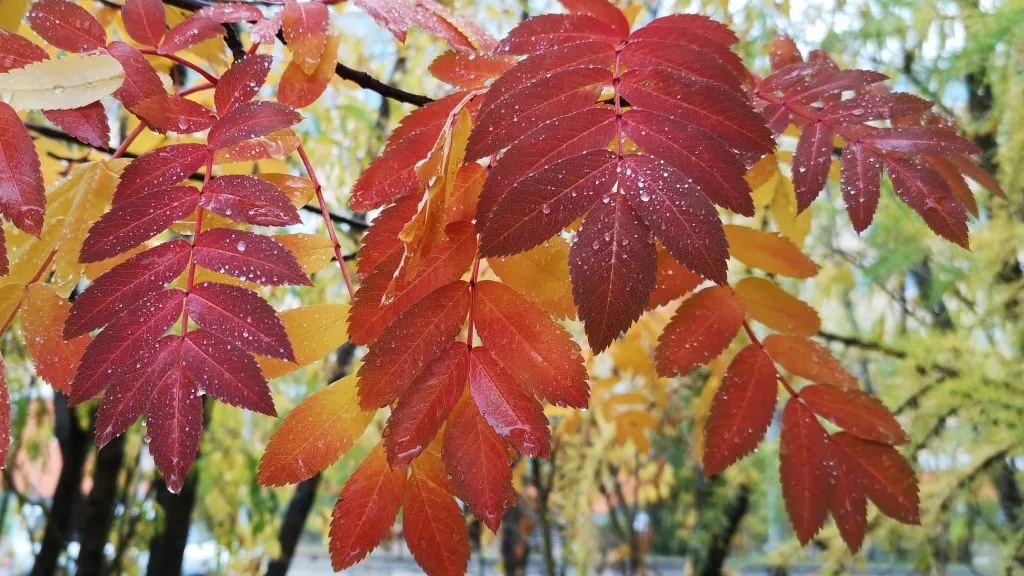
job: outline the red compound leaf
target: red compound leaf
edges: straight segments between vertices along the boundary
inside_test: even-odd
[[[780,473],[783,496],[790,521],[801,543],[805,545],[815,536],[825,520],[827,513],[827,506],[833,490],[834,463],[828,435],[811,411],[795,397],[789,401],[783,411],[779,453],[780,461]]]
[[[682,303],[660,337],[655,357],[658,373],[664,376],[684,375],[713,359],[725,351],[737,334],[745,319],[742,301],[731,289],[723,287],[710,287],[696,293]]]
[[[497,361],[492,353],[486,347],[476,347],[469,352],[469,387],[473,400],[482,416],[495,431],[522,454],[535,457],[548,458],[550,453],[550,431],[540,403]]]
[[[138,246],[169,228],[171,224],[186,217],[197,208],[199,200],[199,190],[190,186],[175,186],[145,193],[116,205],[92,226],[81,250],[80,261],[84,263],[95,262],[116,256]]]
[[[211,282],[205,282],[192,287],[187,300],[187,309],[192,319],[199,325],[231,341],[252,353],[292,361],[296,360],[283,325],[270,304],[254,291],[241,287]]]
[[[240,223],[265,226],[285,226],[301,223],[300,217],[288,196],[273,184],[256,177],[241,175],[228,175],[212,179],[204,188],[200,206],[215,213]]]
[[[79,53],[102,49],[106,44],[106,32],[102,24],[84,8],[73,2],[66,0],[36,0],[26,18],[31,28],[48,43],[62,50]]]
[[[193,246],[193,259],[196,264],[204,268],[267,286],[290,285],[312,285],[301,266],[290,251],[271,237],[259,235],[252,232],[220,228],[203,231],[195,240]]]

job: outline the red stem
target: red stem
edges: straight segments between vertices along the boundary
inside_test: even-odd
[[[749,339],[755,344],[771,359],[771,357],[765,349],[762,343],[753,331],[748,320],[744,319],[743,327]],[[785,377],[776,368],[777,376],[784,387],[791,396],[795,398],[799,398],[799,395]],[[774,361],[772,358],[773,365],[774,367]]]
[[[186,296],[193,290],[196,265],[193,254],[190,259],[186,288]],[[204,213],[204,209],[198,206],[196,214],[196,220],[192,241],[193,247],[202,230],[202,224]],[[213,155],[211,151],[207,156],[203,187],[200,193],[200,198],[211,178],[213,161]],[[183,311],[181,329],[182,338],[187,334],[189,315],[187,306],[185,306]]]
[[[616,49],[615,58],[613,83],[614,99],[614,105],[616,117],[617,154],[620,161],[624,158],[624,134],[622,128],[622,112],[621,108],[620,81],[621,68],[620,59],[621,50],[627,44],[624,42]]]
[[[474,261],[470,282],[471,297],[467,327],[467,336],[466,340],[467,346],[470,350],[473,348],[474,330],[474,315],[476,295],[476,288],[479,270],[480,260],[478,257]]]
[[[333,223],[330,218],[330,214],[322,191],[322,187],[317,177],[310,161],[301,143],[296,149],[312,182],[322,215],[331,241],[332,241],[336,257],[351,301],[355,300],[355,290],[347,269],[341,250],[341,247]]]
[[[183,90],[177,93],[177,95],[182,96],[186,96],[191,94],[209,89],[215,88],[217,86],[213,83],[208,83],[210,82],[198,85]]]
[[[174,54],[169,54],[161,53],[153,49],[139,49],[143,54],[162,57],[168,59],[191,69],[204,77],[209,82],[214,85],[218,83],[218,78],[194,63]]]
[[[755,90],[754,97],[781,106],[790,112],[811,122],[820,122],[833,132],[841,137],[849,144],[860,142],[860,134],[850,130],[848,125],[835,125],[826,120],[821,119],[818,108],[790,103],[771,92],[765,93]],[[885,155],[884,151],[878,149],[877,147],[862,143],[860,144],[878,155]]]

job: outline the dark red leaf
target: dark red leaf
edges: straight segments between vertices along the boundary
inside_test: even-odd
[[[798,86],[803,85],[821,76],[838,70],[838,66],[832,60],[817,60],[804,62],[799,60],[776,70],[759,84],[759,92],[784,92]]]
[[[301,223],[301,219],[288,197],[274,184],[258,178],[242,175],[227,175],[212,179],[204,188],[200,206],[220,215],[240,223],[267,226],[284,226]]]
[[[436,435],[466,388],[468,349],[464,343],[455,341],[434,358],[399,398],[387,421],[387,425],[382,434],[387,453],[387,460],[393,468],[404,467],[423,451]]]
[[[859,141],[880,150],[913,154],[923,154],[939,156],[949,156],[965,154],[979,154],[980,150],[975,145],[958,135],[952,129],[936,126],[918,126],[912,127],[879,128],[862,135]]]
[[[358,381],[360,406],[366,411],[388,405],[401,395],[417,378],[436,355],[449,346],[461,330],[469,310],[470,300],[469,285],[463,281],[456,281],[435,290],[405,311],[374,340],[363,360]]]
[[[788,401],[783,412],[779,452],[780,464],[780,476],[784,500],[790,521],[802,545],[806,545],[815,536],[825,520],[827,513],[827,506],[833,490],[833,474],[834,464],[828,435],[812,412],[796,398]]]
[[[159,45],[167,25],[163,3],[159,0],[127,0],[121,9],[121,13],[125,29],[129,36],[138,43],[147,46],[155,47]]]
[[[209,147],[214,150],[227,147],[244,141],[264,136],[278,130],[289,127],[301,121],[301,114],[290,107],[275,102],[265,101],[255,101],[237,105],[221,118],[210,130],[208,136]]]
[[[878,399],[859,389],[838,387],[825,384],[818,384],[801,388],[800,396],[808,407],[818,415],[832,422],[849,433],[864,439],[887,444],[901,444],[911,441],[893,415]]]
[[[103,25],[84,8],[73,2],[66,0],[36,0],[26,17],[31,28],[48,43],[62,50],[79,53],[102,49],[106,43],[106,33]]]
[[[617,156],[611,150],[597,149],[572,156],[545,167],[522,179],[505,193],[496,204],[487,219],[487,224],[481,236],[480,256],[490,257],[514,254],[536,246],[553,236],[584,214],[603,197],[608,199],[616,180]]]
[[[832,451],[835,467],[835,484],[828,503],[829,509],[842,538],[847,544],[852,553],[856,553],[862,544],[866,529],[866,497],[860,481],[856,474],[856,463],[852,462],[844,450],[836,448],[834,441]]]
[[[223,115],[237,105],[251,101],[266,81],[273,59],[270,55],[261,54],[249,56],[237,62],[223,74],[216,87],[214,97],[216,110],[219,115]]]
[[[682,303],[660,337],[655,357],[658,373],[663,376],[685,375],[724,352],[738,332],[745,318],[742,301],[733,291],[725,287],[709,287],[692,295]]]
[[[688,183],[687,177],[664,162],[636,154],[626,156],[621,165],[619,189],[637,214],[642,217],[653,234],[678,261],[693,271],[721,285],[727,282],[728,245],[717,211],[708,199]],[[649,238],[640,238],[635,240],[651,242]]]
[[[607,0],[560,0],[560,2],[568,11],[573,13],[588,14],[595,17],[611,26],[617,33],[624,37],[629,34],[629,22],[621,11],[615,6]]]
[[[488,528],[497,533],[503,512],[515,503],[515,493],[512,486],[512,474],[508,448],[505,442],[483,418],[469,395],[464,395],[452,413],[446,426],[442,448],[444,464],[455,490],[455,495],[467,504],[469,508]]]
[[[82,357],[79,368],[71,384],[70,404],[75,405],[90,399],[95,396],[121,375],[122,370],[128,370],[137,362],[136,358],[144,358],[159,339],[179,318],[185,293],[180,290],[163,290],[140,301],[116,318],[90,343]]]
[[[809,104],[819,101],[828,96],[848,91],[857,90],[888,79],[886,75],[872,71],[850,69],[852,70],[841,70],[817,77],[813,80],[791,91],[787,96],[787,101],[795,103]]]
[[[10,105],[0,102],[0,156],[4,160],[0,169],[0,212],[18,228],[33,236],[38,236],[42,229],[44,212],[46,204],[45,190],[40,162],[34,144],[18,114]]]
[[[0,73],[5,73],[15,69],[19,69],[36,62],[47,60],[49,56],[44,48],[14,32],[0,29]]]
[[[707,16],[696,14],[673,14],[657,18],[648,23],[644,28],[648,30],[665,28],[674,32],[699,33],[727,46],[738,43],[739,39],[733,31],[725,24],[713,20]]]
[[[160,365],[154,369],[154,383],[147,422],[147,434],[150,439],[149,448],[157,468],[164,475],[168,489],[174,493],[179,492],[196,457],[203,428],[203,412],[202,393],[198,385],[185,370],[181,361],[182,337],[175,335],[165,337],[173,342],[163,352],[159,359]]]
[[[44,116],[49,120],[69,134],[84,143],[97,148],[104,149],[108,147],[110,138],[108,121],[105,109],[101,102],[94,102],[82,107],[63,110],[48,110],[43,112]]]
[[[859,233],[864,231],[871,222],[876,211],[880,193],[881,167],[881,160],[865,146],[857,143],[846,146],[843,150],[840,165],[840,183],[848,214],[855,230]]]
[[[613,45],[620,43],[626,38],[611,26],[594,17],[582,14],[562,15],[549,14],[532,17],[524,21],[511,31],[498,45],[497,52],[521,55],[535,54],[576,43],[597,40]]]
[[[130,200],[117,204],[90,228],[89,233],[82,246],[79,260],[83,263],[95,262],[109,258],[130,250],[169,228],[171,224],[186,217],[196,209],[199,199],[199,190],[190,186],[176,186],[168,188],[159,189],[144,193]]]
[[[720,36],[720,31],[724,26],[702,16],[692,15],[680,15],[689,17],[687,22],[675,25],[647,25],[633,32],[628,42],[654,42],[658,45],[654,53],[678,62],[683,54],[691,52],[687,48],[696,49],[713,58],[729,69],[739,83],[747,82],[750,75],[741,59],[731,48],[731,42]],[[726,85],[736,86],[736,81]],[[667,68],[676,68],[674,65]],[[729,32],[730,38],[734,36]]]
[[[511,445],[524,455],[535,457],[548,458],[550,454],[550,430],[541,405],[531,393],[525,390],[512,374],[503,367],[486,347],[476,347],[469,351],[469,388],[473,399],[480,413],[490,426]]]
[[[969,214],[977,218],[979,214],[977,202],[966,180],[959,170],[946,157],[941,157],[932,156],[924,159],[927,165],[936,171],[947,184],[950,190],[953,195]]]
[[[884,93],[882,94],[862,94],[846,100],[829,105],[819,114],[822,120],[833,125],[855,124],[884,119],[896,118],[904,116],[921,114],[930,110],[934,104],[929,101],[910,94],[902,93]]]
[[[215,228],[203,232],[194,240],[193,259],[196,264],[208,269],[262,285],[272,286],[283,285],[312,285],[292,252],[271,237],[256,234],[251,232],[224,228]]]
[[[1007,198],[1005,193],[1001,188],[998,182],[992,175],[966,156],[952,156],[947,158],[952,164],[960,170],[962,174],[970,178],[998,197],[1005,199]]]
[[[106,390],[96,413],[95,434],[97,446],[101,448],[128,429],[148,408],[158,380],[165,373],[155,374],[158,369],[167,367],[159,360],[170,347],[180,348],[180,338],[175,335],[162,337],[151,350],[143,356],[144,363],[138,362],[139,367],[112,381]]]
[[[157,246],[139,254],[116,266],[92,282],[73,302],[69,316],[65,323],[63,336],[66,341],[104,326],[119,316],[133,305],[160,291],[166,284],[180,275],[188,265],[191,249],[188,241],[177,239]]]
[[[107,53],[118,61],[124,70],[125,77],[121,87],[112,94],[117,99],[127,108],[132,109],[140,103],[146,100],[167,95],[166,91],[156,71],[147,59],[137,48],[120,41],[113,41],[106,48]]]
[[[201,144],[175,144],[155,149],[135,159],[125,167],[114,194],[113,202],[115,205],[133,198],[146,191],[172,186],[186,180],[205,164],[209,151]]]
[[[253,356],[230,341],[206,329],[200,328],[189,331],[182,345],[181,355],[184,366],[203,392],[228,404],[272,416],[277,415],[267,382]]]
[[[401,254],[404,250],[405,244],[399,237],[399,233],[418,211],[419,198],[407,197],[400,200],[395,204],[383,210],[373,221],[367,233],[362,236],[357,263],[357,270],[360,280],[365,280],[386,260],[394,254]]]
[[[609,194],[596,203],[587,215],[570,250],[570,274],[574,298],[591,347],[596,353],[605,349],[641,315],[655,286],[657,269],[656,250],[649,229],[621,194]]]
[[[211,282],[205,282],[193,287],[186,302],[188,312],[195,323],[237,344],[249,352],[290,361],[295,360],[292,348],[282,323],[272,306],[257,293],[247,288]]]
[[[703,460],[704,474],[708,477],[719,474],[735,462],[752,452],[762,440],[773,419],[778,395],[777,373],[774,364],[759,345],[751,344],[740,351],[731,362],[713,399],[704,432],[705,436]]]
[[[807,125],[803,128],[792,161],[793,180],[796,196],[798,213],[806,210],[823,189],[831,166],[834,133],[825,123],[818,121]]]
[[[836,450],[842,450],[865,493],[884,514],[902,523],[914,525],[920,524],[918,482],[914,472],[907,460],[892,446],[859,439],[845,431],[832,435],[833,445]]]
[[[168,95],[164,94],[143,100],[134,106],[132,111],[151,128],[161,133],[168,132],[179,134],[190,134],[210,129],[216,121],[216,117],[213,112],[198,102],[176,95]]]
[[[739,90],[744,77],[737,75],[734,69],[729,67],[713,54],[689,44],[673,43],[653,38],[638,38],[630,40],[620,53],[620,63],[628,69],[643,68],[665,68],[721,84],[731,89]]]
[[[766,121],[768,126],[777,137],[782,134],[790,124],[792,117],[788,108],[778,104],[771,103],[762,108],[762,113]]]
[[[935,233],[964,248],[969,249],[966,211],[953,195],[947,184],[937,172],[915,159],[891,157],[887,155],[883,157],[894,188],[901,200],[918,213]]]

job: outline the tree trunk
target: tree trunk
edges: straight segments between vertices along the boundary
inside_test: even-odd
[[[553,545],[553,530],[550,506],[550,499],[555,471],[556,454],[552,453],[550,463],[551,468],[547,483],[544,480],[541,467],[541,460],[537,458],[531,459],[532,474],[535,487],[537,491],[537,513],[542,540],[542,557],[546,576],[555,576],[555,563]]]
[[[108,541],[117,495],[118,482],[125,455],[125,438],[123,434],[118,436],[98,452],[93,473],[93,485],[88,497],[85,517],[81,528],[82,540],[77,564],[79,576],[100,576],[106,574],[104,549]]]
[[[308,516],[315,502],[316,492],[323,476],[319,473],[312,477],[303,481],[298,486],[286,509],[284,520],[279,533],[279,540],[281,548],[280,555],[269,563],[265,576],[283,576],[287,573]]]
[[[722,531],[712,537],[711,542],[703,561],[695,572],[699,576],[711,576],[722,574],[725,562],[730,551],[732,539],[738,531],[742,520],[749,510],[750,502],[750,487],[744,483],[740,488],[738,493],[729,504],[725,511],[727,522]]]
[[[66,547],[71,535],[73,513],[79,500],[85,462],[91,443],[91,433],[80,425],[74,410],[67,405],[67,397],[57,393],[54,397],[55,433],[61,450],[62,466],[39,553],[36,557],[31,576],[49,576],[56,573],[59,559]]]
[[[501,551],[505,576],[525,576],[530,549],[528,533],[524,533],[524,520],[528,520],[521,505],[518,503],[504,512],[501,522]]]

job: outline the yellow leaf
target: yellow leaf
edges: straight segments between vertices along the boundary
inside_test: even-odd
[[[725,229],[730,255],[746,265],[771,273],[796,278],[809,278],[817,274],[819,267],[805,255],[790,240],[775,233],[761,231],[739,225],[724,225]]]
[[[507,257],[487,259],[489,266],[503,282],[535,302],[548,312],[558,318],[569,319],[575,318],[576,312],[569,281],[568,262],[569,244],[562,238],[556,236],[531,250]]]
[[[752,194],[752,199],[756,209],[761,209],[769,205],[772,201],[779,181],[782,177],[777,171],[773,176],[753,189]]]
[[[690,436],[693,440],[692,453],[695,460],[700,463],[703,459],[705,435],[704,429],[710,410],[711,404],[727,368],[727,364],[723,356],[720,356],[709,363],[710,375],[704,386],[698,399],[693,408],[693,430]]]
[[[631,27],[633,25],[637,17],[642,11],[644,7],[642,4],[631,4],[621,9]]]
[[[341,304],[317,304],[285,311],[279,314],[295,353],[295,363],[272,358],[258,357],[259,362],[266,378],[275,378],[322,359],[347,341],[347,319],[349,306]]]
[[[297,233],[291,234],[276,235],[274,239],[289,249],[299,262],[306,274],[310,275],[322,269],[329,264],[334,256],[334,245],[328,237],[321,235]]]
[[[776,180],[773,197],[771,201],[772,214],[780,232],[798,246],[802,245],[811,227],[811,207],[798,214],[794,186],[790,179],[780,174]]]
[[[280,485],[296,483],[309,478],[322,471],[342,457],[361,436],[373,418],[375,411],[369,412],[362,411],[359,406],[355,375],[349,375],[335,382],[304,400],[289,413],[271,437],[258,468],[258,482],[263,485]]]
[[[41,234],[39,238],[34,238],[17,229],[9,233],[9,246],[10,272],[6,279],[23,284],[28,284],[38,279],[52,263],[51,253],[55,250],[64,230],[65,217],[52,217],[48,215]]]
[[[817,333],[821,326],[820,319],[816,311],[808,305],[787,292],[770,280],[762,278],[748,277],[737,283],[734,288],[742,301],[747,312],[751,317],[774,331],[808,337]]]
[[[25,286],[23,283],[11,282],[0,286],[0,322],[7,324],[11,321],[21,305]]]
[[[315,189],[312,181],[306,178],[280,173],[262,173],[256,175],[256,177],[275,185],[287,195],[292,203],[297,209],[309,203],[315,194]]]
[[[0,98],[17,110],[37,110],[69,109],[84,106],[111,94],[120,87],[124,79],[124,72],[119,62],[109,55],[101,54],[88,56],[70,56],[60,59],[37,62],[20,69],[16,69],[0,75]]]
[[[779,173],[778,168],[778,163],[775,154],[770,154],[762,158],[749,169],[745,175],[745,179],[752,189],[756,189],[770,180]]]
[[[0,4],[0,27],[14,33],[18,33],[21,22],[29,8],[30,0],[3,0]]]

